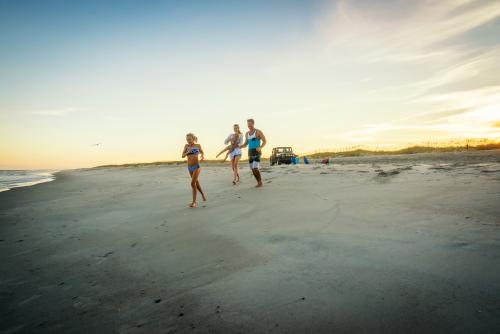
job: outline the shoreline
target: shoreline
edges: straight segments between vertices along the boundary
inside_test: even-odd
[[[0,170],[0,192],[5,192],[14,189],[18,188],[29,187],[39,184],[55,181],[56,175],[60,170],[41,171],[35,170]],[[14,179],[7,183],[7,181],[2,181],[2,172],[5,174],[12,174],[19,173],[18,180]],[[36,180],[19,182],[28,176],[33,177],[34,175],[42,177]]]

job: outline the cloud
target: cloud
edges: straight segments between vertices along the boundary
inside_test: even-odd
[[[367,50],[360,57],[366,61],[412,61],[431,60],[435,58],[450,57],[454,58],[469,50],[456,45],[443,45],[450,40],[500,17],[500,2],[494,1],[455,0],[427,1],[415,1],[407,11],[396,8],[393,2],[388,2],[387,8],[378,11],[387,15],[378,15],[373,6],[368,7],[352,1],[341,0],[336,7],[333,16],[325,19],[322,28],[327,30],[331,46],[338,46],[357,47]],[[437,45],[440,49],[436,50]]]
[[[74,113],[80,110],[72,107],[68,107],[70,108],[56,109],[51,109],[39,110],[28,112],[29,114],[42,116],[61,117]]]
[[[474,137],[482,133],[485,137],[500,136],[500,132],[498,128],[493,125],[497,122],[500,122],[500,85],[467,90],[449,92],[441,94],[430,95],[422,98],[421,102],[431,103],[434,107],[447,108],[449,113],[445,111],[429,112],[429,118],[434,118],[436,124],[441,124],[441,129],[447,129],[448,132],[454,133],[458,136],[462,136],[467,133]]]
[[[379,142],[394,142],[394,138],[399,138],[400,143],[410,142],[414,138],[438,138],[442,140],[447,140],[461,138],[500,138],[500,85],[496,85],[467,90],[456,91],[422,97],[418,102],[431,104],[437,110],[418,113],[398,120],[365,125],[358,129],[338,134],[339,138],[356,143]]]
[[[384,143],[395,143],[395,138],[398,138],[397,142],[401,144],[405,144],[416,138],[438,138],[442,140],[446,140],[462,138],[500,138],[500,98],[497,103],[487,104],[481,107],[470,109],[454,109],[417,115],[403,120],[365,125],[358,129],[341,133],[336,137],[354,143],[367,143],[371,142]],[[431,120],[426,122],[418,121],[421,117],[425,117]]]
[[[129,117],[119,116],[106,116],[105,119],[109,121],[118,122],[128,121],[129,119]]]
[[[395,140],[408,141],[412,138],[438,137],[443,139],[470,136],[499,137],[500,133],[497,125],[500,120],[500,77],[494,75],[500,64],[500,47],[476,40],[472,41],[464,35],[500,17],[500,1],[456,0],[401,2],[372,3],[340,0],[335,8],[333,16],[325,17],[320,25],[327,40],[325,52],[336,62],[340,59],[337,54],[347,54],[349,59],[365,71],[376,72],[369,74],[375,85],[366,94],[389,110],[403,110],[394,119],[377,123],[361,124],[359,128],[341,133],[338,137],[354,143],[381,142]]]
[[[500,47],[496,49],[452,64],[438,70],[424,79],[406,83],[390,85],[373,90],[370,94],[395,94],[398,100],[405,100],[410,103],[416,103],[428,100],[426,97],[428,92],[434,89],[453,84],[460,83],[479,77],[488,70],[495,68],[500,57]]]

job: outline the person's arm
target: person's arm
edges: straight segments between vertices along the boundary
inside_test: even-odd
[[[262,140],[262,144],[261,145],[257,150],[258,152],[262,152],[261,151],[267,143],[266,137],[265,136],[262,131],[258,130],[257,136]]]
[[[248,131],[245,135],[245,140],[243,144],[238,146],[241,148],[245,148],[248,144],[248,135],[247,137]]]
[[[228,146],[226,147],[217,154],[216,157],[217,158],[223,153],[227,151],[229,151],[230,147],[231,146]]]
[[[184,147],[182,154],[182,158],[186,157],[187,155],[187,147],[188,147],[187,143]]]
[[[231,134],[225,139],[224,144],[226,145],[232,140],[233,134]]]
[[[199,149],[201,154],[201,157],[200,161],[203,161],[204,159],[204,152],[201,146],[201,145],[198,144]]]

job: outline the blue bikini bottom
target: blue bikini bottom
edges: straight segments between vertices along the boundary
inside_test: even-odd
[[[195,171],[199,168],[200,168],[200,165],[199,164],[195,164],[197,165],[188,166],[189,173],[190,171],[191,173]]]

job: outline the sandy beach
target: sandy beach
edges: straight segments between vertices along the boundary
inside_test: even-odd
[[[232,186],[229,165],[202,166],[200,179],[208,197],[207,208],[187,209],[190,198],[189,176],[185,166],[161,166],[75,170],[58,173],[55,181],[0,193],[0,258],[2,265],[0,281],[0,333],[376,333],[499,333],[500,326],[500,150],[490,151],[333,159],[333,165],[266,166],[263,170],[264,188],[256,190],[247,165],[242,162],[242,185]]]

